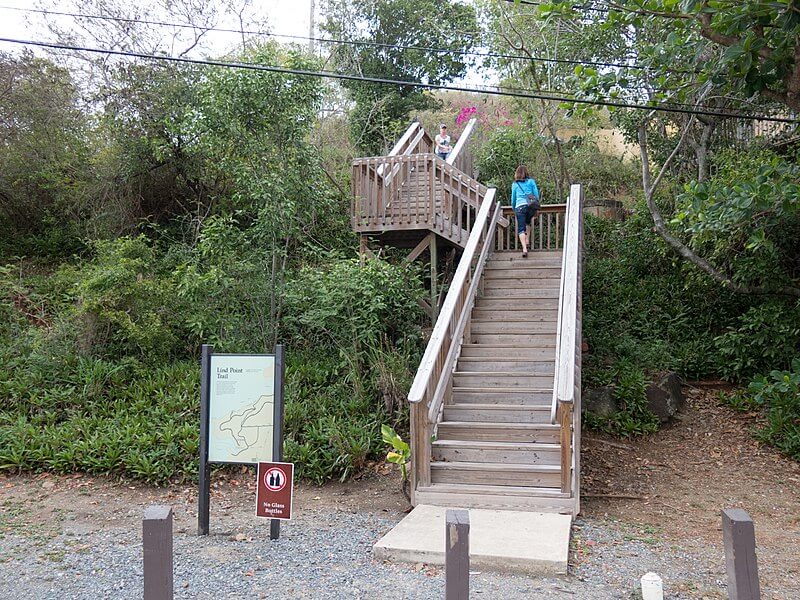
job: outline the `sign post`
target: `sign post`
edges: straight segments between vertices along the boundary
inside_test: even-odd
[[[284,347],[278,344],[274,355],[228,354],[214,354],[212,345],[202,345],[201,376],[198,521],[198,535],[207,535],[209,531],[210,491],[210,463],[255,464],[282,459],[283,440],[283,413]]]
[[[198,518],[198,535],[209,535],[210,480],[210,471],[208,459],[209,409],[209,392],[211,355],[213,354],[213,346],[205,344],[202,347],[201,361],[200,438]]]
[[[275,371],[276,381],[274,433],[273,438],[273,460],[279,462],[283,460],[283,447],[284,397],[285,356],[284,345],[277,345],[275,357],[276,358]],[[274,517],[270,523],[270,540],[278,540],[280,536],[280,519]],[[291,482],[293,487],[293,465],[292,467]],[[291,507],[291,494],[290,492],[289,504]]]

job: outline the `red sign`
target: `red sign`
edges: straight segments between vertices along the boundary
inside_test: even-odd
[[[260,462],[258,466],[257,487],[257,505],[256,516],[274,519],[291,520],[291,511],[293,491],[293,475],[294,465],[290,463]]]

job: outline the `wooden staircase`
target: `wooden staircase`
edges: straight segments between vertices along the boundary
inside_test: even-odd
[[[463,343],[453,376],[451,398],[445,402],[431,454],[431,486],[416,488],[416,502],[426,504],[452,504],[466,507],[571,512],[573,502],[561,490],[561,450],[559,425],[551,423],[551,407],[554,385],[556,332],[562,256],[560,251],[532,253],[524,260],[518,252],[493,252],[485,266],[483,292],[477,299],[470,318],[471,338]]]
[[[417,256],[426,246],[430,247],[432,292],[437,238],[463,251],[409,394],[411,408],[412,502],[418,504],[567,513],[579,513],[582,211],[582,187],[573,184],[567,204],[543,206],[532,224],[532,253],[522,259],[509,208],[497,205],[494,188],[486,188],[464,171],[471,171],[465,145],[475,121],[471,122],[447,162],[432,154],[432,141],[417,122],[412,124],[387,156],[354,159],[352,225],[367,250],[366,237],[378,237],[385,244],[413,248],[409,256]]]

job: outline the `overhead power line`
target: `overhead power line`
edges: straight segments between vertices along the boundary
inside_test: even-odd
[[[534,55],[533,56],[486,51],[472,51],[424,46],[394,44],[363,40],[349,40],[325,37],[317,37],[276,33],[265,31],[201,26],[162,21],[70,12],[45,9],[25,8],[0,5],[0,9],[20,12],[70,17],[80,19],[134,23],[167,27],[243,35],[252,35],[326,44],[384,48],[389,49],[419,51],[440,54],[454,54],[479,58],[491,58],[507,60],[517,60],[583,66],[643,70],[655,70],[654,67],[633,63],[626,63],[558,58]]]
[[[465,86],[428,83],[416,81],[399,80],[334,72],[292,68],[255,63],[246,63],[149,54],[138,52],[96,48],[68,44],[0,37],[0,42],[53,49],[92,53],[132,58],[206,66],[262,71],[290,75],[372,83],[448,91],[457,91],[471,93],[480,93],[488,95],[534,99],[599,106],[721,117],[773,122],[798,123],[798,119],[751,114],[702,108],[684,109],[667,106],[657,106],[627,103],[604,100],[595,100],[543,93],[528,93],[505,90],[498,88],[473,88]]]

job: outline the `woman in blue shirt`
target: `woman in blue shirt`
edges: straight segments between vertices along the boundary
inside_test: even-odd
[[[527,258],[530,229],[532,220],[538,210],[539,192],[536,182],[530,177],[526,166],[521,165],[516,168],[512,191],[511,204],[515,214],[518,233],[522,248],[522,256]],[[534,198],[535,202],[529,203],[529,195]]]

